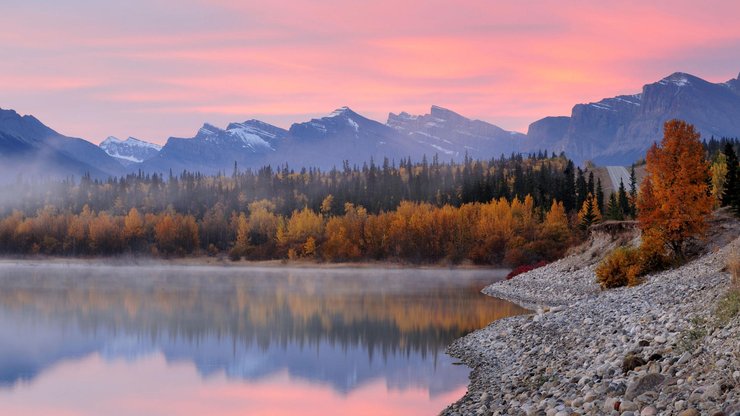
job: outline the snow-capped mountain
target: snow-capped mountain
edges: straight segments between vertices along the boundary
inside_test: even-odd
[[[295,167],[311,166],[327,169],[341,166],[344,161],[359,165],[372,159],[380,163],[384,157],[398,160],[403,157],[412,156],[422,157],[419,148],[410,141],[406,140],[391,127],[365,117],[346,107],[341,107],[324,117],[313,119],[307,122],[293,124],[290,129],[288,138],[283,147],[269,158],[269,162],[275,164],[287,163]]]
[[[520,133],[507,131],[489,123],[478,120],[471,120],[452,111],[438,106],[432,106],[429,114],[421,115],[411,115],[405,112],[398,114],[390,113],[386,124],[422,147],[427,155],[436,154],[442,157],[459,159],[467,153],[472,157],[487,158],[504,153],[508,154],[517,148],[521,141],[525,139],[525,135]]]
[[[682,119],[694,125],[703,137],[740,137],[740,76],[723,83],[711,83],[689,74],[677,72],[658,81],[644,86],[639,93],[606,98],[596,102],[574,105],[570,117],[546,117],[531,124],[526,136],[479,120],[471,120],[450,110],[435,106],[425,115],[398,114],[390,113],[386,124],[369,119],[344,106],[325,116],[294,124],[287,130],[256,120],[234,123],[222,128],[207,123],[191,138],[170,137],[164,147],[130,138],[124,141],[110,137],[98,147],[85,140],[63,136],[31,116],[21,116],[11,110],[0,110],[0,167],[7,178],[17,173],[46,176],[80,175],[86,173],[102,178],[138,170],[165,173],[170,170],[177,174],[183,170],[206,173],[230,172],[236,162],[240,169],[289,164],[292,168],[317,167],[324,169],[342,166],[345,161],[358,166],[373,159],[379,164],[386,158],[397,161],[408,156],[417,161],[424,156],[460,160],[465,153],[475,158],[485,159],[516,151],[560,150],[577,162],[592,160],[599,164],[628,164],[641,157],[652,143],[661,139],[663,122],[673,118]],[[121,163],[129,164],[125,170]]]
[[[16,111],[0,109],[0,175],[5,179],[15,179],[16,175],[62,177],[72,175],[79,177],[87,173],[95,177],[104,178],[110,175],[118,175],[123,173],[123,166],[95,145],[85,140],[65,136],[48,127],[31,115],[19,115]]]
[[[134,163],[140,163],[153,157],[161,150],[161,146],[134,138],[130,137],[125,140],[121,140],[112,136],[110,136],[100,143],[99,147],[105,151],[108,155],[117,159],[124,165],[128,165]]]
[[[243,167],[257,167],[264,161],[267,155],[275,151],[285,139],[288,134],[287,130],[256,120],[250,120],[240,123],[231,123],[225,129],[206,123],[201,127],[193,138],[179,138],[171,137],[158,153],[137,167],[145,170],[164,172],[171,169],[175,172],[185,170],[206,173],[226,172],[233,168],[234,162]]]
[[[597,102],[575,105],[570,117],[545,118],[530,125],[527,143],[528,150],[543,148],[556,151],[565,151],[568,156],[579,162],[591,160],[601,164],[627,164],[644,156],[645,152],[654,141],[660,141],[664,122],[675,118],[684,120],[694,125],[704,138],[725,136],[740,137],[740,77],[723,83],[712,83],[686,73],[676,72],[656,82],[645,85],[640,93],[607,98]]]

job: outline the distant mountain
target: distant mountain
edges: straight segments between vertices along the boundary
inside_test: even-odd
[[[102,149],[110,156],[115,158],[122,164],[126,166],[135,163],[140,163],[157,155],[162,147],[158,145],[130,137],[124,141],[112,136],[110,136],[98,145]]]
[[[421,157],[421,153],[412,142],[406,140],[393,128],[360,115],[347,107],[341,107],[327,116],[302,123],[293,124],[289,131],[289,136],[283,147],[269,158],[270,163],[280,164],[285,163],[297,168],[312,166],[327,169],[335,166],[340,168],[345,160],[352,164],[360,165],[374,157],[376,162],[381,162],[384,157],[398,160],[403,157],[414,156]]]
[[[386,124],[391,127],[417,144],[427,155],[438,154],[443,157],[459,159],[467,153],[472,157],[479,158],[489,158],[504,153],[508,154],[515,150],[526,137],[521,133],[506,131],[497,126],[483,121],[468,119],[450,110],[436,106],[432,106],[429,114],[423,115],[411,115],[405,112],[398,114],[390,113]]]
[[[26,115],[22,116],[12,110],[0,110],[0,173],[5,181],[19,174],[30,176],[47,176],[60,177],[72,175],[80,176],[87,173],[95,177],[104,178],[110,175],[119,175],[123,173],[123,166],[97,146],[83,139],[68,137],[60,134],[48,127],[32,116]]]
[[[287,130],[256,120],[232,123],[223,129],[206,123],[192,138],[171,137],[163,147],[131,138],[124,141],[109,136],[99,147],[84,140],[61,135],[31,116],[21,116],[11,110],[0,110],[0,166],[6,174],[19,173],[46,176],[80,175],[87,172],[97,178],[139,170],[162,173],[188,171],[207,173],[230,172],[235,162],[240,169],[289,164],[291,168],[316,167],[324,169],[342,166],[345,161],[359,166],[373,158],[379,165],[386,158],[397,161],[408,156],[418,161],[424,156],[460,160],[466,153],[472,157],[484,159],[510,153],[544,150],[562,152],[579,163],[589,160],[606,165],[628,164],[643,156],[650,145],[662,138],[662,125],[668,119],[679,118],[693,124],[704,138],[725,136],[740,137],[740,76],[723,83],[710,83],[692,75],[678,72],[645,86],[640,93],[606,98],[597,102],[575,105],[569,117],[546,117],[531,124],[526,135],[505,130],[484,121],[469,119],[448,109],[432,106],[429,114],[390,113],[386,124],[369,119],[344,106],[324,117],[293,125]]]
[[[261,166],[269,155],[286,139],[288,131],[257,120],[249,120],[242,123],[230,123],[225,130],[207,123],[203,125],[193,138],[179,138],[171,137],[157,154],[140,165],[131,165],[137,169],[148,171],[164,172],[170,170],[177,173],[183,170],[196,171],[204,173],[230,172],[235,162],[242,167],[254,167]]]
[[[472,157],[488,158],[513,151],[526,136],[519,133],[509,132],[491,124],[466,118],[452,111],[433,105],[430,114],[418,116],[402,113],[398,115],[390,113],[387,125],[369,119],[346,107],[338,108],[327,116],[292,125],[288,131],[254,120],[243,123],[232,123],[225,130],[206,123],[192,139],[171,138],[158,154],[137,167],[146,170],[179,172],[184,169],[205,172],[228,172],[236,161],[240,168],[254,168],[266,165],[281,166],[286,164],[293,168],[314,167],[325,169],[342,166],[345,161],[353,165],[360,165],[373,159],[380,165],[384,158],[398,162],[402,158],[412,157],[416,160],[438,154],[442,157],[460,160],[466,152]]]
[[[704,138],[728,136],[740,137],[740,76],[725,83],[711,83],[689,74],[677,72],[656,82],[644,86],[641,93],[607,98],[598,102],[574,105],[571,117],[549,117],[531,124],[528,132],[527,149],[543,148],[556,151],[565,151],[568,156],[579,162],[591,160],[599,164],[628,164],[641,157],[653,142],[662,139],[662,126],[665,121],[676,118],[684,120],[694,125]]]

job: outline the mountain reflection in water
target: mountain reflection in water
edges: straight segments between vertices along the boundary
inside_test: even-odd
[[[525,312],[515,305],[479,294],[484,285],[502,277],[503,271],[492,270],[232,268],[228,267],[134,266],[128,267],[2,262],[0,266],[0,412],[34,413],[33,403],[18,403],[25,394],[33,399],[33,388],[48,376],[53,385],[57,367],[84,372],[85,366],[100,366],[96,379],[80,381],[103,391],[123,371],[156,371],[164,379],[180,365],[194,366],[202,386],[244,384],[253,391],[270,383],[290,394],[304,387],[332,391],[322,413],[330,414],[360,389],[376,391],[373,405],[382,407],[389,394],[412,396],[439,411],[455,392],[462,394],[467,383],[468,368],[455,366],[443,350],[452,340],[491,321]],[[411,412],[429,413],[428,406],[416,406]],[[251,413],[263,413],[269,409],[270,401]],[[72,403],[67,410],[88,411]],[[118,389],[117,394],[125,398],[128,392]],[[160,355],[166,365],[156,366]],[[21,407],[3,406],[6,401]],[[181,413],[171,408],[164,413]],[[416,393],[427,391],[426,398]]]

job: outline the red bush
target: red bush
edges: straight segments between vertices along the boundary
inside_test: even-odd
[[[515,268],[508,274],[507,273],[506,279],[509,280],[518,275],[544,266],[548,263],[544,260],[538,262],[534,264],[522,265]]]

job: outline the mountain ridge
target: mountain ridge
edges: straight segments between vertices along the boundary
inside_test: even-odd
[[[82,139],[63,136],[30,114],[22,116],[13,110],[0,110],[0,156],[6,165],[25,172],[23,164],[13,161],[28,156],[34,163],[48,164],[52,169],[36,169],[43,173],[79,174],[88,172],[97,178],[139,170],[157,172],[190,170],[210,173],[230,171],[234,165],[244,168],[257,168],[265,165],[330,168],[349,164],[361,164],[373,159],[377,161],[437,156],[460,160],[463,156],[485,159],[513,152],[562,151],[579,164],[589,160],[603,164],[628,164],[641,157],[649,146],[662,137],[662,123],[669,119],[679,118],[693,124],[705,139],[711,136],[740,136],[740,75],[722,83],[713,83],[684,72],[675,72],[657,81],[645,84],[638,93],[604,98],[599,101],[575,104],[569,116],[548,116],[530,123],[526,134],[506,130],[485,121],[470,119],[440,105],[432,105],[428,113],[416,115],[405,112],[389,113],[385,123],[370,119],[344,105],[325,116],[293,124],[287,130],[256,119],[230,123],[224,128],[206,122],[191,138],[170,137],[162,147],[132,137],[125,140],[110,137],[97,146]]]

